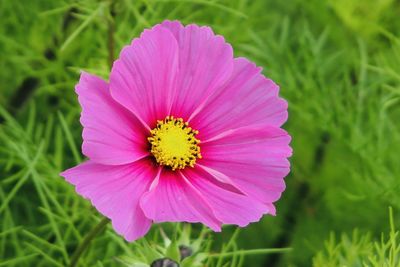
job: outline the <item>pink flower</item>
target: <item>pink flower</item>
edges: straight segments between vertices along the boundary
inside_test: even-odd
[[[83,72],[76,89],[82,109],[81,120],[83,127],[83,152],[90,160],[60,174],[75,186],[78,193],[89,199],[100,212],[111,219],[114,229],[130,242],[145,235],[153,222],[200,222],[219,232],[222,224],[233,224],[243,227],[252,222],[259,221],[263,214],[275,214],[274,202],[278,200],[285,188],[284,177],[289,173],[290,167],[287,157],[291,156],[290,137],[280,126],[287,120],[287,102],[278,96],[279,87],[261,74],[261,69],[244,58],[234,58],[231,46],[220,36],[214,34],[210,28],[193,25],[183,26],[177,21],[166,21],[144,32],[128,46],[124,48],[112,68],[109,83],[96,76]]]

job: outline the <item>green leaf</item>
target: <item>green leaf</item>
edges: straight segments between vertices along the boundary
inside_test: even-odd
[[[166,257],[167,257],[177,262],[180,262],[180,254],[179,247],[176,240],[173,240],[169,246],[168,247],[166,251]]]

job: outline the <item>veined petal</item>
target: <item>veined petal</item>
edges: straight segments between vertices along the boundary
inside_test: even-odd
[[[215,35],[210,27],[202,27],[192,24],[184,27],[178,21],[167,21],[160,24],[168,30],[175,36],[179,46],[179,73],[177,77],[176,92],[173,98],[173,102],[171,115],[189,120],[203,106],[210,95],[211,95],[228,80],[232,73],[233,67],[233,54],[232,47],[226,42],[222,36]]]
[[[124,165],[113,166],[97,164],[91,161],[85,162],[60,174],[69,182],[75,186],[77,192],[84,197],[90,200],[99,212],[111,219],[114,229],[120,234],[124,236],[126,240],[131,241],[135,240],[145,235],[151,227],[151,220],[145,216],[139,204],[140,197],[149,189],[151,183],[157,174],[157,169],[149,160],[145,159],[130,164]]]
[[[158,182],[150,191],[145,193],[142,198],[140,204],[146,216],[156,222],[180,222],[184,221],[193,223],[200,222],[208,226],[215,231],[221,231],[221,222],[215,218],[215,216],[207,203],[195,188],[182,176],[179,171],[175,172],[167,170],[163,170],[160,175]]]
[[[82,71],[79,83],[76,86],[76,92],[78,95],[78,100],[82,107],[81,119],[80,120],[83,126],[83,143],[82,147],[83,153],[92,160],[97,163],[114,165],[123,164],[135,161],[148,155],[146,144],[145,129],[131,113],[115,101],[110,94],[108,84],[99,77],[83,72]]]
[[[290,136],[283,130],[279,128],[264,126],[257,127],[245,127],[231,131],[222,136],[212,141],[206,142],[202,145],[203,160],[199,161],[199,165],[215,178],[216,180],[230,184],[248,196],[259,200],[266,204],[270,204],[280,198],[281,194],[285,188],[284,177],[288,174],[290,167],[289,161],[287,159],[291,154],[292,150],[289,146]]]
[[[110,77],[110,83],[111,93],[115,100],[134,113],[143,124],[149,129],[155,126],[157,120],[163,119],[167,116],[172,104],[172,97],[176,88],[175,84],[178,68],[178,44],[172,33],[168,30],[158,25],[149,30],[145,30],[139,38],[133,40],[131,45],[125,47],[122,51],[119,59],[114,62]]]
[[[225,224],[235,224],[242,227],[246,226],[251,222],[259,221],[263,214],[270,212],[268,206],[255,199],[239,193],[228,190],[223,184],[218,182],[209,174],[199,168],[196,169],[188,169],[183,171],[183,174],[189,181],[201,194],[210,206],[218,220]]]
[[[264,77],[261,73],[261,68],[256,67],[254,64],[243,58],[236,58],[234,64],[234,69],[229,81],[222,87],[217,90],[206,102],[205,107],[200,110],[190,122],[193,127],[201,130],[198,136],[200,140],[207,140],[228,130],[234,129],[251,125],[260,124],[279,127],[287,120],[287,102],[278,96],[279,88],[274,82]]]

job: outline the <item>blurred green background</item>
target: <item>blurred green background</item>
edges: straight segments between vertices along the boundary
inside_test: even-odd
[[[16,1],[0,0],[0,266],[65,266],[69,261],[69,256],[88,230],[94,226],[101,216],[58,175],[60,171],[84,160],[80,152],[81,137],[80,110],[74,90],[81,69],[109,78],[108,30],[114,26],[115,54],[143,30],[165,19],[180,19],[184,24],[193,23],[210,26],[232,44],[236,56],[245,56],[264,68],[264,74],[280,84],[282,96],[289,101],[289,119],[284,127],[293,137],[292,173],[286,178],[287,188],[278,204],[276,217],[266,216],[261,221],[241,230],[235,243],[238,249],[293,247],[290,253],[249,256],[241,263],[225,260],[226,266],[400,266],[400,245],[394,229],[400,227],[400,166],[399,162],[400,140],[400,1],[390,0],[292,0],[288,1],[240,0],[175,0],[167,1],[146,0],[82,1],[56,1],[48,0]],[[81,266],[122,266],[115,258],[128,253],[133,244],[128,244],[109,227],[103,235],[98,237],[81,260]],[[217,251],[232,235],[233,227],[227,227],[222,233],[211,235],[214,241],[211,251]],[[393,207],[393,224],[389,226],[389,207]]]

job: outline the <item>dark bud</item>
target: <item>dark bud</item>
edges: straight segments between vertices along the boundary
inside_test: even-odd
[[[18,87],[15,93],[11,98],[9,104],[9,106],[11,113],[15,114],[15,112],[22,108],[25,103],[30,97],[34,92],[39,85],[39,80],[35,77],[28,77],[23,80],[22,84]]]
[[[176,262],[168,258],[161,258],[163,259],[158,259],[152,262],[150,266],[151,267],[179,267],[179,264]]]
[[[192,255],[192,253],[193,253],[191,248],[187,246],[183,245],[180,245],[179,248],[181,259],[182,260]]]
[[[45,50],[44,55],[48,60],[54,60],[56,59],[56,55],[52,49],[49,48]]]

